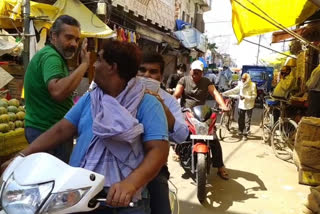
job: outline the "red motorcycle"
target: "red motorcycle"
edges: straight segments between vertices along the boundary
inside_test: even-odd
[[[190,109],[184,109],[185,119],[187,124],[189,128],[190,134],[187,140],[183,143],[176,146],[176,152],[180,158],[180,163],[183,168],[191,171],[191,173],[196,175],[197,193],[198,200],[202,203],[206,197],[206,190],[207,176],[210,172],[212,153],[210,146],[217,139],[216,134],[216,129],[215,125],[217,117],[216,110],[211,109],[210,107],[205,105],[197,106]]]

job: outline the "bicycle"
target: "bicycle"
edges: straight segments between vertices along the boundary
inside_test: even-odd
[[[289,102],[286,100],[277,98],[277,99],[280,103],[280,116],[278,120],[274,125],[272,129],[271,136],[271,145],[273,150],[275,154],[278,158],[286,161],[292,158],[292,155],[294,147],[295,135],[297,131],[298,126],[296,122],[290,118],[286,116],[286,106]]]
[[[277,115],[275,115],[275,114],[278,109],[279,112],[279,101],[272,99],[269,98],[271,97],[267,97],[264,102],[263,107],[262,123],[261,126],[263,130],[263,139],[265,143],[269,143],[270,145],[270,140],[273,126],[278,119]]]
[[[232,122],[233,124],[234,118],[235,106],[236,102],[236,98],[229,97],[225,97],[225,102],[230,111],[226,112],[223,112],[221,115],[219,127],[218,133],[219,139],[223,141],[224,138],[226,137],[227,133],[231,132]]]

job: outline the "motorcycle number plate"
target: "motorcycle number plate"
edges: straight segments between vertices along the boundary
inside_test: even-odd
[[[214,137],[211,135],[191,135],[190,138],[193,139],[208,140],[214,140]]]

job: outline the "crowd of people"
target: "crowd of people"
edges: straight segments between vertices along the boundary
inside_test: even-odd
[[[231,95],[239,97],[239,133],[247,137],[250,127],[250,121],[254,100],[256,95],[255,86],[251,81],[248,74],[243,76],[237,87],[228,91],[232,74],[229,68],[225,67],[218,77],[218,82],[213,82],[204,77],[204,65],[199,59],[191,63],[189,75],[186,75],[187,68],[185,64],[177,65],[177,73],[170,76],[165,88],[160,88],[156,91],[147,90],[141,78],[151,79],[162,82],[165,64],[162,56],[155,52],[149,52],[143,53],[135,44],[111,40],[105,40],[94,64],[95,70],[94,84],[89,92],[85,93],[74,106],[72,100],[72,92],[77,88],[88,69],[90,62],[90,54],[87,50],[86,40],[82,43],[80,52],[81,64],[70,74],[68,70],[67,60],[74,56],[80,44],[80,25],[78,21],[66,14],[56,19],[50,32],[50,44],[46,46],[33,57],[27,69],[24,83],[26,111],[25,124],[25,132],[26,138],[30,145],[20,153],[25,156],[39,152],[48,152],[72,166],[85,168],[101,174],[105,176],[105,189],[109,192],[106,201],[107,206],[102,205],[96,210],[90,213],[123,213],[134,213],[170,214],[169,190],[168,186],[169,172],[166,164],[169,151],[169,141],[178,144],[186,140],[189,135],[189,130],[181,110],[182,107],[189,108],[205,104],[208,95],[212,96],[224,112],[229,110],[215,84],[224,91],[224,95]],[[224,179],[228,180],[228,174],[223,162],[222,149],[218,139],[210,145],[213,154],[212,166],[218,168],[218,175]],[[136,208],[127,208],[131,201],[139,202]],[[9,165],[9,161],[1,166],[2,171]],[[75,138],[76,144],[72,145]]]

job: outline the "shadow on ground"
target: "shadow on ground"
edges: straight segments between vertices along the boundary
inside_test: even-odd
[[[262,180],[255,174],[243,171],[228,169],[228,171],[230,178],[228,181],[223,180],[216,176],[216,170],[212,169],[210,174],[208,178],[207,193],[207,198],[203,205],[206,209],[208,209],[215,212],[213,213],[228,213],[227,210],[232,206],[234,202],[243,202],[249,199],[257,198],[255,194],[256,191],[266,191],[267,189],[264,184]],[[257,184],[252,187],[247,189],[236,180],[240,178],[244,179]]]
[[[182,214],[195,214],[199,213],[204,214],[246,214],[248,213],[230,211],[217,211],[217,210],[213,212],[213,210],[202,206],[201,204],[197,204],[191,203],[187,201],[181,201],[179,202],[180,208],[179,213]],[[173,214],[175,214],[178,212],[173,212]]]

